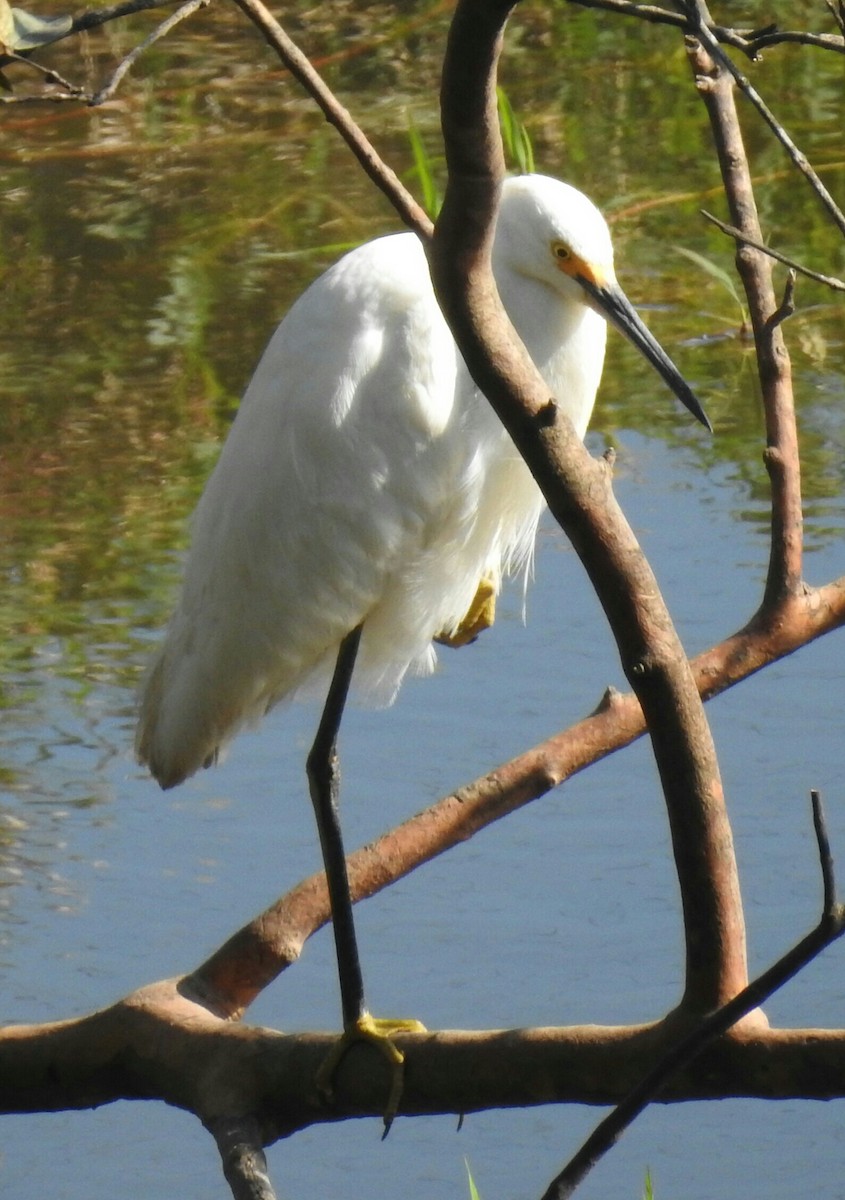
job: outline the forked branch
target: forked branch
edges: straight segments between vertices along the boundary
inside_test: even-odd
[[[495,71],[503,31],[512,3],[461,0],[451,28],[442,89],[443,124],[450,178],[429,255],[437,297],[472,375],[504,423],[587,570],[617,642],[623,668],[645,714],[668,809],[684,913],[687,976],[684,1004],[694,1011],[711,1008],[733,996],[746,984],[744,927],[732,841],[713,743],[692,674],[651,570],[611,492],[607,470],[589,456],[569,422],[552,400],[503,312],[490,271],[491,224],[502,175],[495,97]]]
[[[611,1113],[599,1124],[543,1195],[542,1200],[568,1200],[582,1180],[651,1102],[655,1100],[672,1077],[687,1066],[713,1041],[724,1034],[744,1016],[760,1006],[845,932],[845,906],[837,902],[833,863],[820,795],[814,790],[811,795],[813,825],[817,842],[823,886],[823,905],[818,924],[808,935],[725,1005],[707,1016],[675,1045],[664,1053],[656,1065]]]

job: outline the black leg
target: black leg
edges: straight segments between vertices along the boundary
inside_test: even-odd
[[[307,760],[307,772],[328,883],[337,955],[344,1026],[347,1030],[366,1015],[363,986],[339,815],[339,766],[336,745],[338,733],[363,629],[359,626],[344,638],[341,644],[332,680],[316,736]]]

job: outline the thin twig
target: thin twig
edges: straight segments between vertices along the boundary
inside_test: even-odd
[[[369,177],[388,198],[406,225],[423,238],[431,237],[432,223],[392,170],[384,162],[345,107],[341,105],[309,60],[299,49],[260,0],[235,0],[236,4],[259,29],[287,68],[318,105],[328,120],[339,132]]]
[[[818,846],[824,891],[824,915],[829,920],[836,920],[836,890],[834,868],[834,864],[829,842],[820,793],[814,789],[811,793],[811,800],[814,829]]]
[[[183,4],[154,30],[120,62],[110,80],[88,101],[91,107],[98,106],[110,99],[127,73],[142,54],[178,24],[192,15],[199,9],[207,6],[211,0],[187,0]]]
[[[782,31],[773,25],[757,30],[736,29],[708,22],[708,27],[718,42],[733,46],[753,60],[757,58],[760,50],[780,44],[795,43],[845,54],[845,37],[829,34],[819,34],[804,30]],[[687,19],[685,15],[655,6],[637,3],[632,0],[569,0],[574,4],[581,7],[612,12],[624,16],[630,16],[655,24],[662,24],[681,29],[687,29]]]
[[[726,44],[732,44],[745,53],[753,60],[759,58],[761,50],[784,44],[798,44],[820,49],[831,50],[841,54],[845,53],[845,38],[831,34],[818,34],[802,30],[764,32],[746,40],[741,37],[731,38],[731,30],[720,30],[728,36],[718,37]],[[714,28],[714,34],[719,35]]]
[[[27,55],[23,55],[6,50],[3,55],[4,59],[24,65],[44,77],[45,83],[54,83],[66,89],[75,99],[85,95],[85,90],[68,81],[53,68],[44,67]]]
[[[794,315],[795,308],[794,297],[797,274],[791,268],[788,273],[783,296],[778,307],[768,320],[768,328],[772,330]]]
[[[614,1144],[647,1106],[654,1101],[672,1076],[689,1065],[706,1046],[729,1029],[742,1017],[758,1007],[845,932],[845,907],[836,903],[833,864],[819,793],[813,792],[811,796],[814,823],[824,887],[823,911],[816,927],[785,955],[726,1004],[700,1021],[693,1030],[663,1056],[659,1062],[616,1108],[600,1123],[543,1195],[542,1200],[567,1200],[592,1168]]]
[[[792,270],[835,290],[845,291],[845,281],[819,273],[796,262],[782,253],[763,243],[750,237],[735,227],[722,221],[706,210],[702,209],[701,214],[724,233],[741,243],[750,246],[787,266]]]
[[[838,5],[833,3],[833,0],[824,0],[844,38],[845,36],[845,2],[839,0]]]
[[[790,159],[804,176],[841,232],[845,236],[845,216],[803,153],[799,149],[758,93],[721,47],[717,39],[708,26],[706,11],[702,0],[678,0],[679,5],[688,13],[693,26],[693,31],[717,63],[730,73],[739,88],[756,109],[785,149]]]
[[[85,93],[74,90],[70,92],[50,92],[38,95],[31,94],[21,95],[0,95],[0,104],[7,105],[19,105],[36,104],[40,105],[66,103],[72,102],[78,104],[82,100],[87,98]]]

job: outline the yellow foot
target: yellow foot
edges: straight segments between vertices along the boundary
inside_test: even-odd
[[[495,618],[496,588],[492,581],[486,578],[482,578],[469,609],[456,629],[451,632],[442,632],[436,636],[435,641],[454,648],[458,648],[473,642],[486,629],[492,626]]]
[[[322,1063],[317,1073],[316,1082],[318,1092],[326,1101],[331,1102],[334,1094],[334,1077],[341,1061],[351,1046],[357,1042],[364,1042],[373,1046],[387,1060],[391,1073],[391,1083],[387,1105],[383,1116],[384,1126],[383,1138],[387,1136],[398,1109],[403,1087],[404,1055],[390,1039],[392,1034],[426,1032],[425,1025],[413,1019],[377,1019],[366,1013],[352,1025],[346,1028]]]

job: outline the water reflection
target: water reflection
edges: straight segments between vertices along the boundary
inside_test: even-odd
[[[313,714],[292,709],[242,744],[227,767],[164,799],[135,768],[129,755],[134,687],[175,589],[185,524],[261,348],[290,301],[344,246],[396,226],[388,209],[233,11],[215,9],[147,58],[114,104],[100,110],[12,111],[1,161],[0,248],[5,303],[0,314],[0,628],[0,950],[10,979],[6,1016],[29,1020],[88,1010],[146,979],[180,970],[317,862],[310,814],[303,798],[278,826],[279,795],[303,796],[301,761]],[[637,356],[613,335],[592,445],[620,442],[619,485],[693,650],[740,626],[756,605],[766,557],[767,499],[758,390],[732,297],[669,247],[685,244],[729,270],[733,248],[694,215],[717,182],[684,60],[673,36],[551,3],[527,10],[513,26],[504,82],[535,140],[540,168],[568,176],[614,215],[622,282],[704,399],[718,429],[712,440],[678,418]],[[417,992],[434,1025],[650,1017],[675,995],[678,971],[676,904],[660,810],[645,749],[618,760],[412,881],[361,915],[379,1008],[402,1011]],[[606,629],[570,551],[546,530],[524,629],[517,601],[475,651],[447,658],[438,678],[410,689],[391,714],[357,714],[348,735],[350,840],[357,842],[589,709],[620,673]],[[750,904],[753,955],[760,964],[811,919],[815,899],[802,798],[809,786],[841,787],[831,696],[842,678],[841,639],[833,638],[713,706]],[[484,1194],[540,1188],[588,1113],[475,1118],[454,1151],[437,1122],[393,1138],[377,1163],[359,1127],[307,1135],[285,1159],[301,1191],[389,1194],[413,1180],[461,1188],[465,1145]],[[410,172],[408,112],[437,157],[433,100],[446,8],[440,4],[374,7],[321,6],[297,22],[347,100],[402,171]],[[102,1172],[102,1195],[116,1194],[128,1149],[147,1198],[183,1190],[186,1155],[209,1192],[220,1186],[207,1143],[174,1119],[134,1108],[90,1118],[26,1119],[18,1134],[55,1150],[0,1167],[6,1195],[56,1194],[56,1161],[67,1163],[67,1196],[89,1193],[91,1162]],[[841,573],[845,329],[841,309],[814,285],[799,283],[799,311],[786,328],[798,382],[812,579]],[[841,189],[841,63],[781,50],[759,68],[786,121],[830,167],[825,180]],[[612,1182],[636,1191],[646,1162],[668,1165],[685,1196],[746,1195],[741,1164],[716,1181],[706,1143],[730,1136],[731,1117],[660,1113]],[[761,130],[748,121],[762,212],[774,242],[820,270],[835,270],[842,251]],[[319,939],[291,980],[263,1000],[256,1020],[336,1023],[330,945]],[[757,1190],[790,1197],[778,1143],[807,1112],[750,1106],[742,1111]],[[789,1015],[839,1021],[836,964],[819,966]],[[88,41],[90,72],[96,80],[152,17]],[[70,42],[57,50],[63,74],[82,69]],[[496,954],[503,922],[513,933],[512,962]],[[705,1170],[690,1178],[696,1136]],[[121,1161],[102,1155],[110,1129]],[[363,29],[366,52],[349,53]]]

